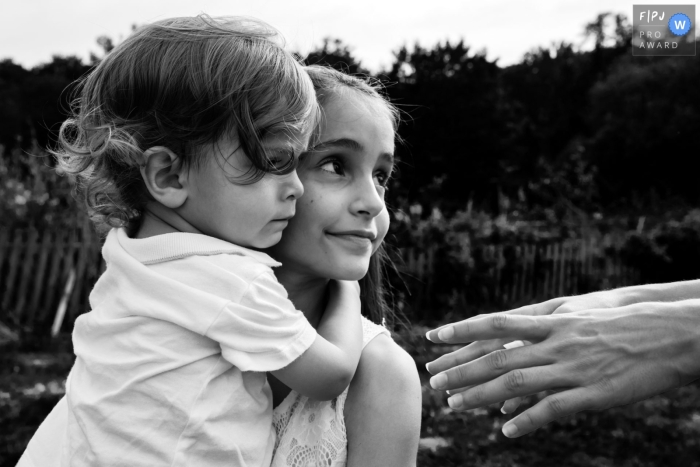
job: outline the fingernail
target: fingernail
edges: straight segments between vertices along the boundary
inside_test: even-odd
[[[512,437],[517,434],[518,430],[517,426],[513,424],[506,424],[502,429],[503,434],[507,437]]]
[[[504,344],[503,347],[506,349],[511,349],[521,347],[525,345],[523,341],[521,340],[517,340],[512,342]]]
[[[507,414],[507,411],[505,409],[505,404],[500,410],[502,414]]]
[[[425,338],[428,340],[432,342],[433,342],[429,335],[430,331],[428,331],[427,333],[426,331]]]
[[[429,367],[431,362],[427,363],[425,365],[426,370],[430,373],[432,374],[432,372],[431,372]]]
[[[459,409],[462,405],[462,399],[461,395],[455,395],[447,399],[447,401],[449,406],[453,409]]]
[[[432,388],[436,389],[440,389],[447,385],[448,380],[447,376],[443,373],[442,373],[435,376],[433,376],[430,380],[430,384]]]
[[[454,335],[454,330],[453,326],[450,326],[443,328],[438,331],[438,336],[441,340],[445,341],[451,339]]]

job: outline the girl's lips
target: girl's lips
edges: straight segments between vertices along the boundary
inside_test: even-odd
[[[354,237],[366,239],[372,242],[377,238],[377,234],[371,231],[367,230],[347,230],[349,231],[325,232],[329,235],[340,237]]]
[[[341,233],[333,233],[327,232],[328,236],[340,242],[344,247],[349,248],[363,254],[372,249],[372,239],[370,235],[359,235],[355,233],[349,233],[345,232]]]

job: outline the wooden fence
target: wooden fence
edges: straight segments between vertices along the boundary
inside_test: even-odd
[[[46,331],[52,327],[54,335],[62,328],[71,330],[73,319],[89,308],[87,297],[93,285],[104,269],[104,265],[100,252],[100,242],[96,235],[87,227],[81,230],[39,232],[33,229],[8,231],[0,229],[0,321],[16,329]]]
[[[439,319],[446,309],[491,306],[510,306],[540,301],[559,296],[580,294],[598,290],[638,284],[641,279],[638,271],[625,265],[612,246],[612,240],[592,238],[545,244],[528,244],[509,246],[491,244],[477,247],[473,253],[475,264],[464,277],[453,278],[448,282],[459,285],[446,288],[441,286],[444,278],[456,273],[445,266],[446,260],[437,258],[439,249],[435,245],[425,250],[410,249],[400,250],[398,268],[404,278],[410,296],[401,298],[403,302],[411,307],[410,313],[417,319],[430,318]],[[450,295],[446,300],[435,300],[438,295]]]
[[[414,318],[435,318],[451,305],[459,307],[490,304],[499,306],[529,302],[563,295],[582,293],[598,289],[635,284],[639,278],[637,272],[623,265],[622,261],[610,252],[605,241],[590,239],[543,245],[524,245],[509,247],[501,245],[487,245],[473,252],[477,267],[469,269],[477,272],[469,276],[445,278],[456,273],[444,267],[444,258],[440,258],[438,248],[434,246],[426,250],[406,249],[400,251],[399,269],[410,293],[403,297]],[[75,318],[89,309],[88,298],[91,288],[105,267],[100,252],[101,244],[87,225],[83,230],[39,232],[35,230],[0,231],[0,321],[14,328],[42,333],[69,331]],[[446,290],[443,286],[446,281],[459,285]]]

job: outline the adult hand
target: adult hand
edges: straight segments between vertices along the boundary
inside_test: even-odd
[[[582,302],[578,311],[574,305],[565,312],[559,309],[569,299],[563,298],[509,312],[478,316],[455,324],[444,326],[428,334],[431,340],[452,344],[479,341],[428,364],[428,371],[436,375],[430,381],[435,389],[455,390],[466,389],[451,396],[447,401],[454,410],[467,410],[514,398],[551,390],[556,391],[505,424],[502,430],[506,436],[515,437],[526,434],[553,420],[584,410],[598,410],[639,401],[689,382],[700,377],[700,300],[687,300],[675,302],[646,302],[606,309],[586,309],[589,305]],[[529,340],[533,345],[503,350],[502,344],[515,340]]]

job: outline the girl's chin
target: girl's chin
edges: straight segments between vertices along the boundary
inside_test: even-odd
[[[367,273],[369,266],[369,260],[363,261],[359,261],[349,261],[338,264],[329,264],[328,267],[324,268],[327,272],[328,278],[336,280],[355,281],[362,279]]]

